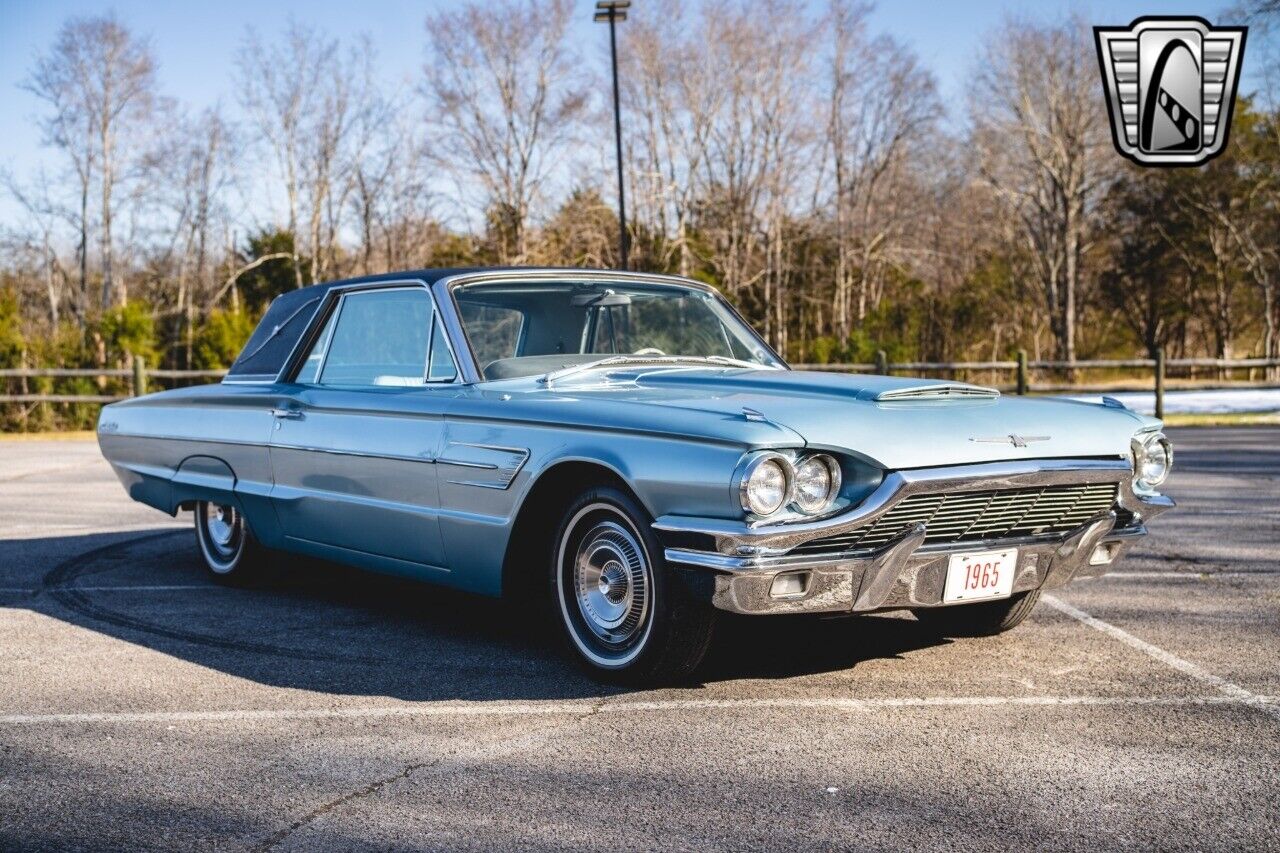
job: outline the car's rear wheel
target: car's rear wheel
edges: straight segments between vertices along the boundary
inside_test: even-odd
[[[918,620],[930,630],[942,635],[959,637],[996,635],[1016,627],[1030,615],[1040,597],[1040,590],[1031,590],[999,601],[934,608],[922,608],[914,611]]]
[[[200,500],[194,507],[194,521],[197,538],[206,568],[215,579],[229,583],[243,582],[259,575],[263,564],[263,548],[254,537],[242,513],[234,505]]]
[[[692,600],[682,585],[672,578],[649,526],[651,520],[633,498],[616,487],[597,487],[582,493],[566,510],[557,531],[551,569],[553,603],[571,649],[595,674],[615,680],[653,682],[670,681],[690,674],[705,656],[713,633],[714,613],[708,606]]]

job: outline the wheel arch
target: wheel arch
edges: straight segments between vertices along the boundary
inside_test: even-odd
[[[547,467],[527,490],[516,513],[502,563],[502,597],[536,595],[541,592],[542,563],[531,566],[527,558],[531,554],[547,554],[561,515],[570,501],[585,489],[594,486],[613,486],[628,494],[642,507],[648,509],[624,476],[611,466],[598,460],[566,459]]]
[[[191,509],[197,501],[216,501],[235,505],[240,509],[236,493],[237,477],[230,465],[221,458],[205,454],[194,454],[184,458],[177,467],[171,481],[170,514],[175,514],[180,510]]]

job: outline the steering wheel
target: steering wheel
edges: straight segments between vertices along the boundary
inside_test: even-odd
[[[645,347],[634,352],[633,355],[645,355],[666,356],[665,352],[655,347]]]

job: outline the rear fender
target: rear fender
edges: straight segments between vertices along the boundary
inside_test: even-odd
[[[236,477],[229,465],[221,459],[203,455],[194,455],[186,458],[179,465],[171,481],[171,494],[172,510],[176,511],[184,505],[199,500],[214,501],[238,505],[235,495]]]
[[[274,508],[265,490],[247,491],[240,487],[246,484],[238,478],[232,468],[222,459],[205,455],[191,455],[182,460],[170,482],[170,512],[175,515],[179,509],[190,508],[194,501],[212,501],[235,506],[245,517],[253,534],[261,544],[275,548],[283,547],[285,543]]]

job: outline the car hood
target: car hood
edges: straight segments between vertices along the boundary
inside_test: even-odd
[[[1121,408],[1061,399],[1031,398],[1001,395],[979,396],[984,389],[962,383],[871,375],[799,371],[720,369],[632,369],[590,373],[555,382],[549,393],[604,407],[612,403],[659,407],[662,421],[670,426],[672,410],[687,410],[691,420],[712,414],[721,425],[762,419],[795,434],[806,446],[850,452],[889,470],[1035,458],[1127,456],[1132,435],[1142,427],[1159,423]]]

